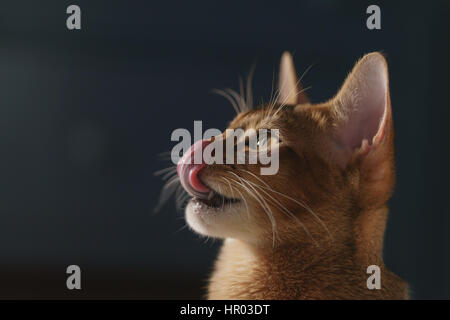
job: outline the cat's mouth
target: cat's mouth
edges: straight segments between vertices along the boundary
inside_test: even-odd
[[[218,209],[222,208],[226,205],[232,205],[240,200],[233,197],[231,198],[225,195],[221,192],[216,191],[214,187],[205,183],[200,177],[200,171],[207,165],[203,162],[195,163],[195,154],[196,150],[202,151],[204,147],[210,143],[210,141],[200,140],[193,145],[183,156],[178,163],[177,167],[177,171],[182,187],[193,197],[192,200],[193,204],[199,209],[203,208],[212,209]],[[216,187],[220,190],[219,186]]]
[[[207,197],[198,197],[194,196],[192,199],[195,205],[206,206],[210,208],[218,209],[222,208],[227,205],[232,205],[232,204],[240,202],[240,200],[235,198],[230,198],[217,192],[210,188],[210,192],[209,192]]]

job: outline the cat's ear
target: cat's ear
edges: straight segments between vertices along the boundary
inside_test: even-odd
[[[295,68],[293,61],[292,55],[287,51],[282,54],[280,65],[278,89],[279,91],[277,102],[283,104],[299,104],[308,103],[309,101],[300,84],[296,73]]]
[[[365,55],[356,65],[345,81],[342,87],[336,96],[332,101],[334,123],[333,134],[333,138],[338,148],[339,152],[338,159],[344,166],[352,159],[356,157],[360,158],[365,156],[377,149],[383,149],[379,147],[386,138],[386,131],[391,131],[392,121],[389,92],[388,73],[387,64],[385,59],[382,54],[376,52]]]

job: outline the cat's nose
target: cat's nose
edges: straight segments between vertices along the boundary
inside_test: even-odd
[[[203,159],[203,149],[212,142],[209,140],[199,140],[191,146],[179,161],[177,165],[177,172],[180,179],[181,184],[186,191],[192,195],[196,197],[203,198],[207,198],[209,194],[210,190],[199,178],[199,173],[206,165]]]

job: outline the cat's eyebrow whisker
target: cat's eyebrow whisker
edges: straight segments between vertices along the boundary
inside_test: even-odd
[[[230,102],[236,113],[237,114],[241,113],[238,107],[238,106],[231,95],[223,90],[219,89],[215,89],[211,91],[213,92],[224,97]]]
[[[304,77],[314,65],[314,63],[312,63],[303,73],[300,77],[296,83],[296,85],[291,89],[289,93],[282,102],[280,106],[277,110],[272,116],[273,117],[285,106],[288,98],[293,92],[293,90],[297,90],[296,89],[303,79]],[[303,89],[296,93],[296,97],[301,93],[306,91],[312,87],[310,86],[308,87]]]
[[[300,77],[298,83],[300,83],[303,79],[306,74],[312,69],[313,66],[314,68],[315,63],[313,62],[312,64],[307,67]]]
[[[227,92],[232,96],[233,96],[237,103],[238,103],[239,109],[242,112],[246,110],[247,110],[246,102],[245,101],[244,97],[240,95],[234,90],[230,89],[226,89],[226,93]]]
[[[235,197],[234,198],[234,193],[233,188],[231,184],[225,177],[220,177],[225,181],[226,181],[229,186],[230,190],[230,191],[232,194],[231,198],[234,199]],[[231,209],[231,202],[229,202],[229,206]]]
[[[249,74],[247,78],[246,87],[246,104],[247,106],[250,110],[253,109],[253,101],[252,82],[254,73],[256,66],[256,64],[254,63],[251,68]]]
[[[266,118],[270,115],[270,112],[272,112],[274,107],[275,107],[277,100],[278,100],[281,93],[281,91],[279,87],[275,92],[275,96],[274,94],[273,99],[273,101],[271,96],[271,100],[269,102],[269,107],[265,116],[263,117]],[[273,91],[274,82],[275,82],[273,78],[272,89]]]
[[[275,69],[273,69],[272,80],[272,84],[271,91],[268,104],[268,110],[264,113],[264,117],[262,118],[266,118],[267,117],[267,113],[272,109],[272,104],[273,104],[275,100],[273,100],[275,95],[276,95],[278,91],[277,89],[274,93],[275,85]]]
[[[299,83],[300,83],[300,79],[299,79],[296,84],[290,91],[289,93],[281,103],[279,107],[277,109],[271,116],[271,117],[275,117],[282,108],[286,106],[286,103],[288,98],[292,92],[292,90],[296,89],[297,88]],[[305,90],[304,88],[296,93],[296,97]]]
[[[275,106],[280,94],[280,90],[278,88],[275,92],[275,95],[273,96],[273,100],[269,101],[269,106],[264,114],[264,119],[266,119],[270,117],[270,113],[272,112]]]
[[[242,99],[244,103],[242,104],[244,105],[246,110],[244,111],[247,111],[247,103],[245,99],[245,96],[244,91],[245,93],[244,87],[243,80],[241,76],[240,76],[238,80],[239,86],[239,96],[241,101]],[[243,108],[241,108],[241,111],[243,111]]]
[[[276,116],[276,115],[282,108],[286,106],[286,103],[283,102],[279,107],[276,112],[272,115],[272,117]],[[297,92],[296,95],[297,96],[301,93],[302,93],[310,89],[313,86],[309,86],[309,87],[303,89]]]

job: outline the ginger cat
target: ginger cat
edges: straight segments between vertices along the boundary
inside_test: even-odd
[[[278,128],[281,136],[270,148],[277,148],[279,155],[279,172],[274,175],[260,175],[260,164],[192,164],[186,162],[185,155],[178,165],[178,174],[182,185],[192,197],[186,208],[186,219],[189,226],[198,233],[206,236],[225,239],[209,282],[208,299],[408,299],[408,287],[405,282],[386,268],[382,258],[383,237],[388,213],[387,203],[395,184],[393,130],[387,63],[382,54],[375,52],[364,56],[356,65],[335,97],[324,103],[310,104],[298,81],[291,55],[285,52],[281,60],[277,98],[275,102],[240,112],[230,124],[228,128]],[[381,271],[381,288],[369,290],[366,283],[369,276],[366,272],[369,265],[378,265]],[[214,138],[209,141],[204,140],[194,144],[188,152],[206,147]],[[217,138],[227,140],[224,134]]]

